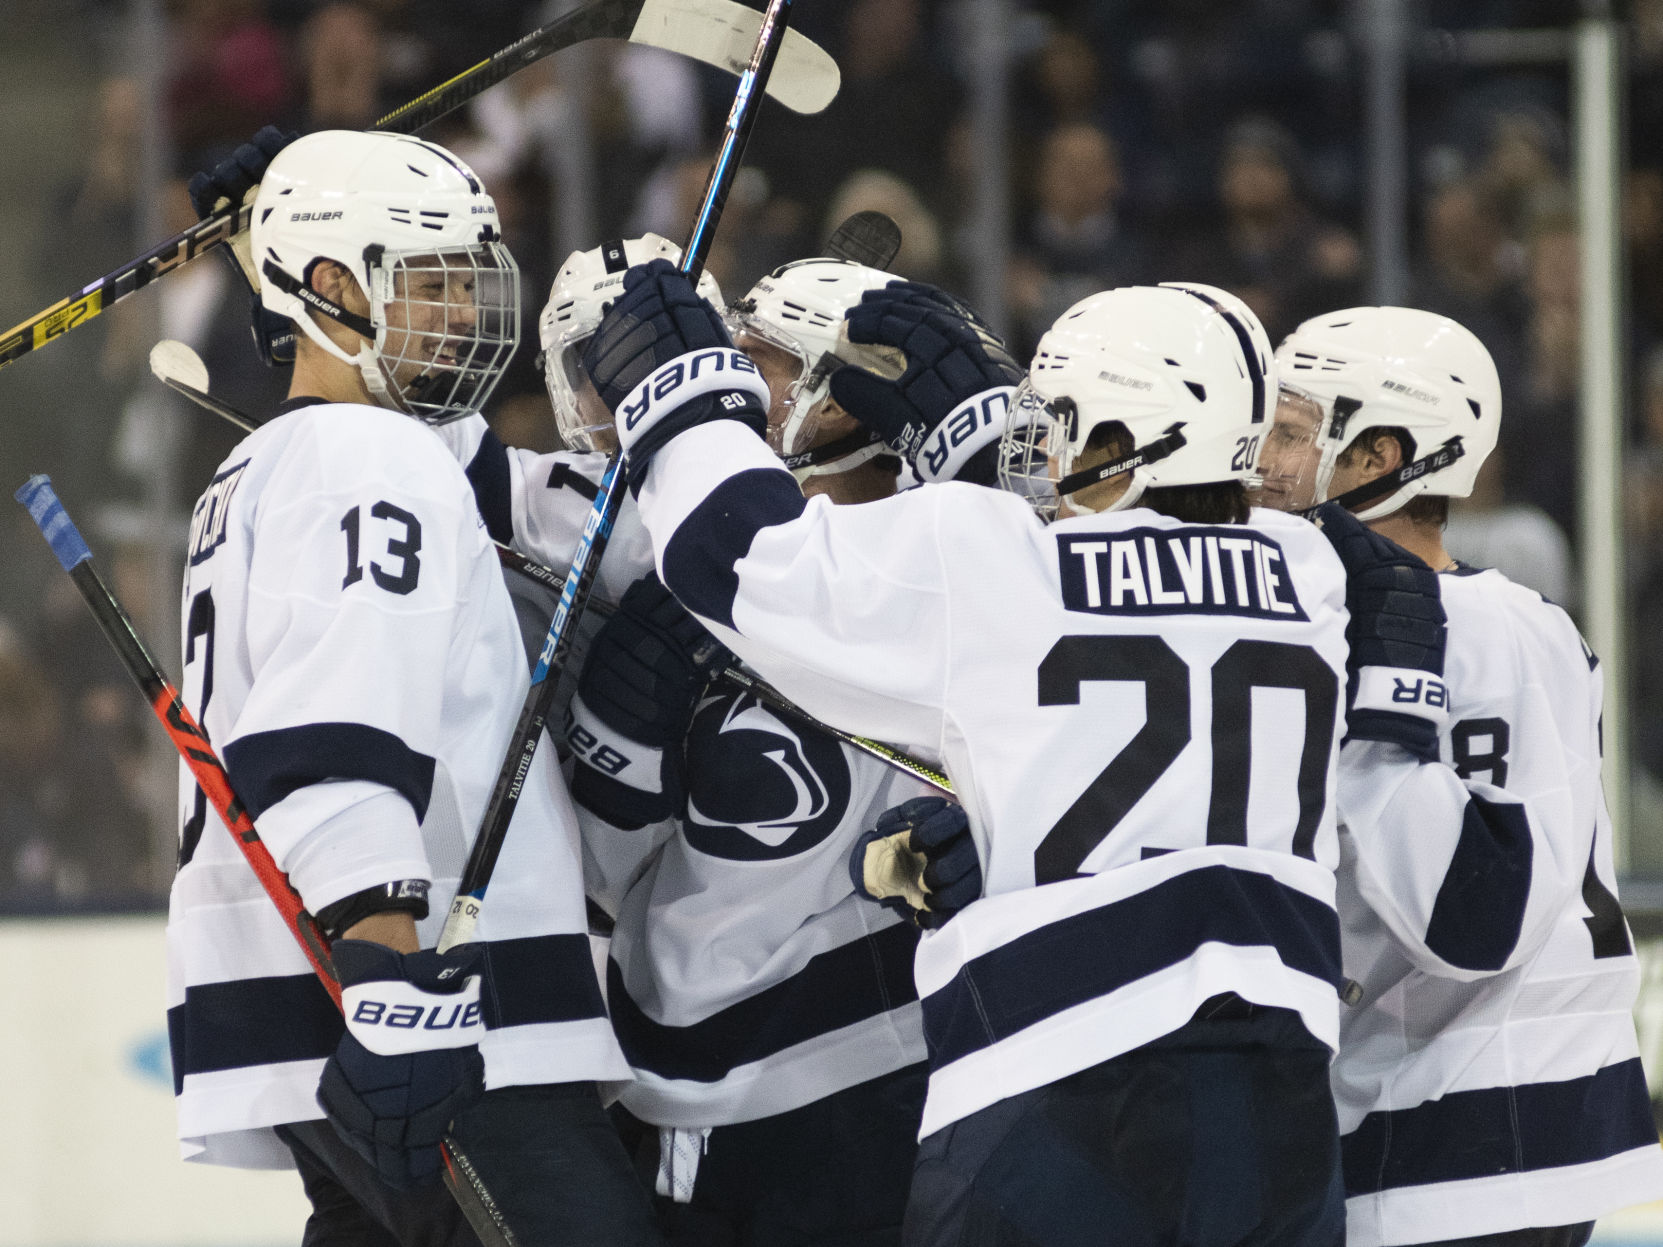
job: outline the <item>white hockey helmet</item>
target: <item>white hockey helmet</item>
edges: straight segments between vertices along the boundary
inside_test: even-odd
[[[502,376],[519,340],[518,268],[502,243],[496,207],[472,171],[449,151],[411,136],[325,130],[299,139],[280,151],[263,178],[252,210],[252,249],[263,306],[290,319],[314,342],[343,362],[356,364],[376,401],[434,424],[479,410]],[[308,287],[313,268],[320,260],[333,260],[353,275],[369,301],[369,316],[359,316]],[[309,310],[331,317],[364,337],[355,355],[331,341]]]
[[[1276,351],[1281,379],[1316,401],[1321,413],[1315,432],[1316,449],[1309,455],[1312,503],[1326,500],[1336,460],[1361,432],[1376,428],[1403,428],[1415,442],[1405,450],[1410,460],[1396,473],[1352,491],[1340,500],[1356,509],[1360,519],[1375,519],[1396,511],[1417,494],[1468,497],[1479,470],[1497,442],[1501,411],[1500,379],[1489,352],[1474,334],[1450,318],[1426,311],[1399,307],[1358,307],[1311,318],[1290,334]]]
[[[683,251],[674,242],[651,232],[638,239],[612,240],[592,249],[572,252],[561,266],[539,318],[540,362],[561,437],[567,448],[584,451],[609,450],[616,444],[613,420],[590,387],[589,399],[583,399],[587,379],[582,367],[582,354],[604,315],[605,307],[621,293],[625,270],[661,257],[679,263]],[[715,279],[707,270],[700,275],[696,290],[723,314],[723,296]]]
[[[894,274],[841,258],[809,258],[786,264],[758,281],[745,297],[730,305],[728,325],[741,347],[748,336],[786,352],[796,360],[797,373],[769,414],[769,442],[788,463],[801,459],[807,467],[834,371],[849,363],[894,379],[906,368],[904,358],[894,349],[849,342],[845,313],[860,302],[864,294],[898,280]],[[875,434],[861,433],[850,452],[876,453],[882,448]],[[840,455],[839,467],[849,466],[849,460]]]
[[[1259,440],[1266,428],[1276,389],[1275,366],[1268,338],[1253,311],[1229,292],[1198,284],[1169,283],[1156,287],[1124,287],[1091,295],[1065,312],[1042,337],[1028,375],[1013,400],[999,457],[1002,486],[1030,497],[1041,511],[1053,509],[1063,498],[1124,472],[1131,472],[1129,486],[1107,511],[1133,506],[1148,488],[1253,480]],[[1120,422],[1132,436],[1132,450],[1123,458],[1075,471],[1081,453],[1098,427]],[[1048,459],[1056,486],[1052,493],[1036,488],[1037,475]]]

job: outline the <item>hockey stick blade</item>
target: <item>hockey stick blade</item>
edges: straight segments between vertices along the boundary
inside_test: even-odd
[[[126,612],[93,567],[90,550],[44,474],[31,477],[14,495],[30,514],[164,729],[291,933],[337,1010],[342,1008],[341,987],[330,958],[329,941],[262,840],[249,813],[232,788],[227,772],[208,738],[144,644]],[[491,1247],[518,1247],[516,1238],[491,1194],[464,1156],[447,1137],[442,1147],[445,1183],[480,1240]]]
[[[760,27],[760,14],[730,0],[596,0],[536,30],[381,119],[372,129],[412,134],[465,103],[518,70],[556,52],[597,38],[623,39],[673,51],[737,74],[745,66],[742,50]],[[0,335],[0,369],[100,315],[103,311],[170,272],[247,229],[251,207],[244,205],[212,215]],[[834,59],[810,40],[799,36],[789,39],[782,54],[789,69],[774,97],[793,111],[818,112],[832,101],[841,82]]]
[[[205,365],[196,352],[185,343],[175,340],[163,340],[154,345],[149,354],[149,364],[152,374],[166,386],[246,432],[253,432],[260,425],[253,418],[208,393],[209,376]]]
[[[558,687],[558,677],[571,650],[578,619],[586,603],[622,502],[622,457],[614,451],[598,487],[531,680],[527,698],[466,863],[458,890],[437,945],[441,952],[471,938],[479,920],[486,892]],[[757,116],[760,100],[779,53],[792,0],[768,0],[749,61],[740,76],[721,145],[704,192],[701,207],[677,268],[696,283]]]
[[[877,210],[864,210],[851,215],[834,230],[825,247],[825,254],[829,257],[851,261],[872,268],[888,271],[899,252],[903,241],[901,229],[894,219]]]

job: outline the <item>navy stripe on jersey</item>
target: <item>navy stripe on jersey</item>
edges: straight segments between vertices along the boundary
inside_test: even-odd
[[[1203,943],[1272,948],[1285,966],[1337,985],[1341,978],[1338,919],[1332,907],[1265,874],[1215,865],[1186,872],[1118,901],[1043,926],[967,962],[945,986],[923,999],[924,1030],[934,1070],[991,1045],[1049,1017],[1110,993],[1190,958]]]
[[[232,785],[252,817],[257,819],[268,809],[302,787],[329,780],[363,780],[383,784],[407,798],[419,821],[425,817],[434,778],[435,758],[411,749],[393,733],[361,724],[321,723],[251,734],[226,745],[223,756]]]
[[[595,971],[588,935],[583,933],[565,933],[486,942],[485,975],[481,987],[482,1014],[487,1028],[576,1021],[607,1016]]]
[[[343,1030],[341,1015],[315,974],[306,974],[245,979],[186,987],[185,1002],[168,1009],[168,1026],[175,1095],[180,1093],[187,1075],[267,1064],[326,1058],[335,1050]]]
[[[1513,802],[1494,803],[1472,794],[1464,810],[1462,829],[1451,862],[1437,896],[1426,932],[1426,947],[1449,964],[1467,970],[1498,971],[1505,965],[1517,944],[1529,895],[1534,842],[1523,807]]]
[[[486,525],[489,536],[498,543],[509,546],[513,541],[511,472],[506,447],[492,430],[487,429],[474,456],[465,469],[465,473],[473,489],[477,508]]]
[[[801,515],[807,503],[793,477],[782,469],[762,468],[741,471],[720,484],[681,522],[667,544],[663,559],[663,582],[689,610],[732,628],[732,608],[738,585],[737,562],[746,556],[760,529],[789,522]]]
[[[916,999],[912,966],[919,933],[907,924],[897,924],[813,957],[798,973],[689,1026],[670,1026],[648,1017],[630,997],[616,962],[608,963],[608,994],[616,1034],[631,1066],[665,1077],[705,1082],[717,1082],[736,1067],[761,1060],[797,1044],[881,1014]]]
[[[168,1024],[175,1090],[179,1094],[185,1075],[328,1057],[335,1050],[343,1029],[340,1014],[314,974],[254,978],[187,987],[185,1002],[168,1010]],[[488,1029],[605,1017],[605,1008],[596,979],[587,934],[556,934],[487,942],[481,995],[482,1013]]]
[[[1658,1139],[1640,1061],[1635,1058],[1603,1068],[1591,1076],[1567,1080],[1454,1092],[1408,1109],[1370,1113],[1355,1131],[1341,1138],[1345,1195],[1353,1197],[1397,1188],[1548,1169],[1598,1161],[1640,1147],[1657,1147]]]

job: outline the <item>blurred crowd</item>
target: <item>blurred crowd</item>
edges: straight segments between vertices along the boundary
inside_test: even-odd
[[[1370,272],[1362,224],[1366,171],[1359,6],[1338,0],[1014,0],[1008,30],[1012,251],[1005,278],[1008,338],[1023,353],[1070,303],[1105,286],[1178,278],[1222,285],[1249,301],[1275,341],[1309,315],[1368,301]],[[1453,517],[1449,545],[1459,556],[1501,568],[1575,610],[1578,273],[1564,63],[1462,64],[1453,31],[1566,28],[1579,11],[1573,0],[1418,0],[1410,49],[1411,303],[1457,317],[1489,346],[1502,376],[1506,421],[1477,495]],[[731,295],[780,262],[817,252],[836,221],[859,208],[881,208],[901,222],[906,242],[896,270],[970,295],[984,263],[972,210],[979,164],[966,7],[960,0],[805,0],[791,20],[838,58],[843,91],[826,113],[806,119],[766,106],[708,265]],[[565,247],[653,230],[679,240],[687,233],[731,96],[732,78],[654,49],[608,43],[534,65],[429,132],[471,162],[495,196],[524,279],[527,336]],[[572,6],[555,0],[168,0],[162,104],[173,179],[159,224],[168,232],[191,221],[182,183],[270,121],[296,130],[364,126]],[[19,623],[0,634],[0,908],[49,893],[67,901],[153,889],[160,876],[143,822],[143,706],[93,656],[101,649],[44,581],[0,603]],[[1628,173],[1623,196],[1631,300],[1630,565],[1637,639],[1663,627],[1663,0],[1629,5]],[[104,81],[83,173],[59,189],[40,261],[62,287],[111,268],[135,252],[146,210],[135,198],[145,95],[131,75]],[[229,269],[210,262],[163,283],[160,330],[201,350],[220,396],[244,410],[270,410],[287,381],[258,364]],[[116,319],[43,376],[92,402],[135,389],[150,339]],[[529,345],[489,413],[509,442],[552,449],[553,425]],[[129,403],[107,443],[83,449],[134,499],[157,454],[142,404]],[[1635,762],[1663,777],[1663,656],[1635,645]],[[179,443],[169,486],[181,512],[237,435],[199,415]],[[63,7],[112,33],[125,29],[125,0],[84,0]],[[85,774],[105,754],[115,767],[94,786],[63,778]]]

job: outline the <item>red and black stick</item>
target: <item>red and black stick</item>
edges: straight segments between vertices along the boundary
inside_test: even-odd
[[[128,615],[92,565],[90,549],[58,499],[46,474],[32,476],[14,496],[30,513],[64,570],[69,574],[105,634],[207,798],[219,814],[255,875],[282,917],[337,1008],[341,1008],[341,988],[330,957],[328,939],[266,847],[205,734],[138,635]],[[482,1241],[495,1247],[515,1247],[515,1237],[472,1166],[448,1138],[443,1146],[447,1186]]]

